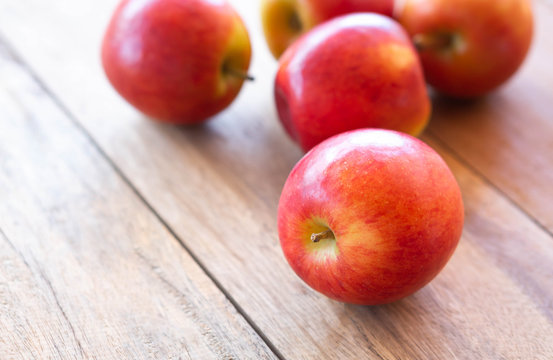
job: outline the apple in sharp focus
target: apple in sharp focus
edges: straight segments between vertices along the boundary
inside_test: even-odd
[[[431,107],[420,62],[410,39],[400,25],[390,18],[378,14],[360,13],[338,17],[317,26],[297,40],[281,57],[274,85],[275,100],[280,121],[290,136],[306,151],[330,136],[353,129],[367,127],[391,129],[417,135],[424,129],[429,119]]]
[[[374,12],[389,16],[393,16],[394,0],[262,0],[262,20],[263,28],[266,40],[271,51],[275,58],[279,58],[286,48],[291,44],[302,34],[310,30],[313,26],[338,16],[356,12]]]
[[[533,30],[533,18],[530,0],[406,0],[397,8],[395,16],[410,34],[419,51],[427,80],[435,89],[445,94],[456,97],[473,97],[483,95],[495,89],[509,79],[521,65],[526,56],[531,42]]]
[[[464,213],[460,189],[448,166],[434,150],[420,140],[404,133],[379,129],[360,129],[335,136],[316,146],[299,161],[290,174],[283,188],[278,209],[278,230],[282,249],[287,260],[298,276],[314,289],[329,297],[343,302],[368,305],[388,303],[409,295],[421,288],[437,275],[451,257],[462,233]]]
[[[123,0],[115,11],[104,36],[102,48],[102,63],[108,79],[121,96],[140,111],[157,120],[181,124],[199,123],[227,107],[237,95],[247,75],[251,54],[250,40],[246,29],[240,17],[225,0]]]

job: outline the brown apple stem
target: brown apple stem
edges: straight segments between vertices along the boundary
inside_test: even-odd
[[[313,233],[311,236],[311,241],[315,242],[315,243],[320,241],[321,240],[325,239],[334,238],[334,236],[333,232],[329,229],[326,230],[318,233]]]
[[[302,31],[303,25],[302,27],[302,22],[297,12],[293,11],[290,15],[288,19],[288,25],[293,31],[298,33]]]
[[[431,34],[416,34],[413,38],[413,42],[418,51],[433,50],[441,50],[449,48],[453,42],[453,35],[446,33],[433,33]]]
[[[234,68],[225,67],[223,71],[229,75],[237,77],[243,80],[252,81],[254,81],[255,78],[246,72],[244,72],[240,70],[232,69]]]

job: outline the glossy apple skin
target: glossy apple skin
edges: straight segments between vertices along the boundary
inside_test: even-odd
[[[373,12],[391,17],[393,14],[394,4],[394,0],[262,0],[261,12],[263,28],[266,40],[273,55],[278,59],[283,52],[302,34],[308,31],[316,25],[333,18],[350,13],[363,12]],[[299,28],[291,26],[290,21],[293,16],[298,22]]]
[[[409,38],[403,29],[390,18],[375,14],[364,13],[347,15],[333,19],[316,27],[293,44],[281,57],[275,81],[274,93],[279,118],[287,132],[305,151],[331,136],[352,129],[368,127],[393,129],[417,136],[425,128],[430,115],[431,107],[420,62]]]
[[[448,166],[434,150],[421,141],[404,133],[378,129],[361,129],[337,135],[316,146],[299,161],[290,174],[283,188],[278,209],[278,230],[282,249],[287,260],[298,276],[314,289],[335,300],[350,303],[369,305],[388,303],[412,294],[433,279],[445,265],[457,246],[463,228],[464,212],[460,189]],[[327,229],[332,230],[336,239],[326,239],[316,243],[310,240],[311,235]]]
[[[525,58],[531,43],[533,28],[533,18],[530,0],[406,0],[403,6],[399,7],[396,14],[397,19],[413,37],[445,33],[454,35],[454,42],[449,46],[420,49],[420,54],[427,80],[436,90],[454,97],[473,97],[483,95],[492,91],[508,80],[517,70]]]
[[[116,9],[104,37],[102,48],[102,63],[108,79],[121,96],[139,110],[157,120],[181,124],[199,123],[227,107],[237,95],[244,79],[226,73],[226,66],[245,73],[250,65],[251,49],[248,34],[241,19],[228,3],[222,0],[124,0]]]

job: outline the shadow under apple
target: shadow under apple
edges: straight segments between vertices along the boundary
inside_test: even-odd
[[[264,202],[269,210],[276,215],[276,211],[281,190],[290,171],[303,154],[299,148],[290,140],[281,128],[275,113],[268,116],[257,107],[253,107],[248,113],[231,109],[201,124],[192,126],[178,126],[152,122],[153,126],[178,148],[181,141],[192,145],[203,158],[206,163],[239,188],[244,185],[254,192],[256,196]]]
[[[419,358],[421,353],[430,354],[442,354],[451,352],[451,343],[460,348],[470,348],[470,344],[457,334],[455,321],[444,321],[435,318],[437,314],[444,314],[443,304],[434,295],[433,291],[427,287],[425,287],[413,295],[389,304],[374,306],[365,306],[346,304],[335,302],[336,313],[346,329],[349,323],[354,323],[356,328],[363,332],[368,342],[374,345],[367,352],[383,355],[387,354],[393,358],[408,358],[412,359]],[[432,349],[420,349],[421,344],[432,344]],[[323,341],[336,342],[336,339],[330,338]],[[436,338],[444,339],[444,341],[436,342]],[[424,337],[428,341],[423,341]]]
[[[431,120],[428,127],[429,131],[435,131],[440,129],[445,126],[459,126],[464,127],[476,126],[485,122],[487,118],[485,115],[493,111],[493,99],[494,95],[485,96],[474,98],[454,98],[431,90],[430,95],[433,108]]]

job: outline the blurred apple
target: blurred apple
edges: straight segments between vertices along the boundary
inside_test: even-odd
[[[275,83],[275,97],[279,118],[289,135],[306,151],[328,137],[348,130],[367,127],[391,129],[417,135],[426,127],[430,114],[430,103],[419,59],[407,34],[393,19],[377,14],[362,13],[342,16],[319,25],[296,41],[281,57]]]
[[[306,32],[316,25],[332,18],[354,12],[374,12],[389,16],[393,14],[394,0],[262,0],[262,20],[265,36],[269,47],[275,58],[279,58],[286,48],[302,34]]]
[[[247,31],[240,17],[225,0],[124,0],[115,11],[104,37],[102,48],[102,60],[104,69],[109,80],[122,97],[139,110],[157,120],[182,124],[189,124],[201,122],[228,106],[237,95],[245,79],[251,56],[250,42]]]
[[[428,83],[441,92],[456,97],[471,97],[483,95],[497,88],[514,74],[525,58],[531,42],[533,30],[533,18],[530,0],[404,0],[397,8],[396,17],[409,33],[419,51]]]
[[[464,213],[461,195],[458,185],[447,165],[435,151],[421,141],[406,134],[382,129],[363,129],[340,134],[321,143],[305,155],[292,170],[284,186],[278,207],[278,231],[284,255],[297,275],[313,288],[329,297],[343,302],[370,305],[391,302],[412,294],[433,279],[445,265],[457,246],[463,227]]]

